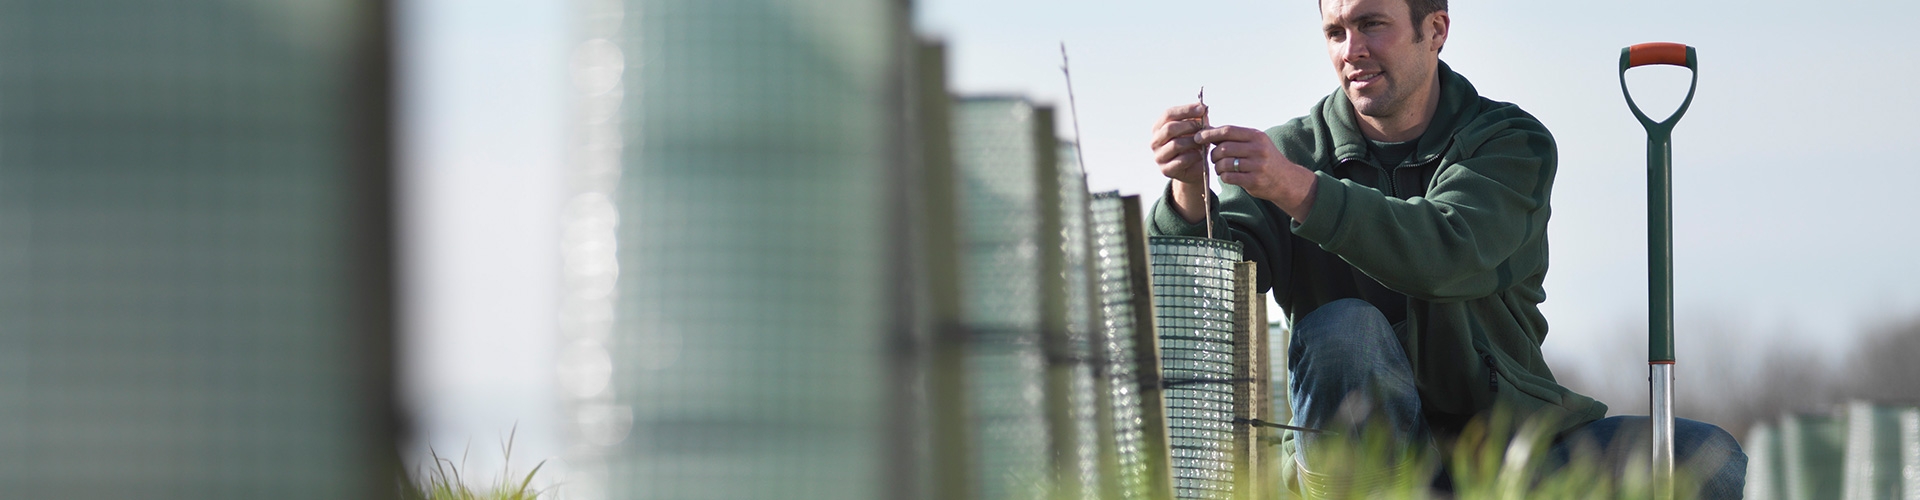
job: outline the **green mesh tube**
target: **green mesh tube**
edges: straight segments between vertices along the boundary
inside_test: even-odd
[[[1853,401],[1846,406],[1847,433],[1843,464],[1842,499],[1847,500],[1861,500],[1891,498],[1904,498],[1907,478],[1903,477],[1907,471],[1903,465],[1902,414],[1913,411],[1912,407],[1880,405],[1862,401]]]
[[[1784,493],[1780,436],[1779,428],[1771,424],[1759,423],[1750,428],[1746,437],[1742,441],[1742,449],[1749,457],[1747,475],[1743,497],[1749,500],[1779,500],[1785,498]]]
[[[1839,498],[1842,492],[1842,468],[1846,430],[1845,422],[1828,416],[1799,414],[1783,417],[1780,426],[1784,494],[1787,500],[1807,500]]]
[[[1899,431],[1898,446],[1901,466],[1900,470],[1901,482],[1899,490],[1903,499],[1920,499],[1920,407],[1908,407],[1898,412],[1897,418]]]
[[[1241,248],[1238,242],[1200,238],[1159,236],[1150,239],[1156,319],[1158,323],[1171,451],[1171,461],[1176,497],[1183,499],[1230,499],[1233,495],[1233,394],[1234,264],[1241,260]]]
[[[394,440],[389,119],[385,2],[352,0],[241,2],[223,0],[0,1],[0,497],[36,499],[324,499],[393,497],[398,466]]]
[[[589,103],[618,99],[611,114],[586,113],[587,139],[621,141],[582,146],[583,177],[593,179],[595,152],[614,151],[618,159],[612,191],[582,193],[609,199],[618,221],[597,226],[615,233],[617,265],[592,269],[613,280],[612,320],[603,345],[610,368],[603,390],[571,394],[576,438],[587,466],[581,496],[624,499],[871,498],[879,495],[887,418],[885,255],[887,247],[885,197],[898,104],[890,99],[904,26],[900,3],[880,0],[774,1],[630,0],[588,3],[583,24],[591,37],[576,50],[576,80]],[[570,275],[569,300],[602,297],[597,280]],[[611,140],[592,136],[609,115],[617,125]],[[569,342],[592,342],[583,332]]]
[[[1018,99],[983,98],[961,100],[954,106],[955,168],[959,172],[962,233],[968,249],[962,256],[964,315],[973,336],[967,358],[974,424],[976,491],[982,499],[1038,499],[1050,491],[1047,423],[1042,407],[1045,361],[1041,343],[1040,196],[1036,175],[1039,157],[1033,105]]]
[[[1098,276],[1098,297],[1101,309],[1098,341],[1104,351],[1113,430],[1112,441],[1115,451],[1114,482],[1119,490],[1117,499],[1146,499],[1154,485],[1150,478],[1149,453],[1144,441],[1143,400],[1139,390],[1138,353],[1134,338],[1136,326],[1134,320],[1132,278],[1128,273],[1129,252],[1123,199],[1114,191],[1094,195],[1091,204],[1091,220],[1094,243],[1094,267]]]
[[[1099,392],[1108,384],[1103,380],[1096,380],[1097,363],[1104,359],[1103,353],[1095,351],[1096,322],[1100,312],[1095,306],[1090,213],[1090,195],[1072,143],[1062,141],[1059,146],[1058,165],[1061,208],[1066,323],[1066,355],[1063,359],[1071,363],[1069,400],[1075,437],[1072,458],[1074,481],[1082,499],[1093,500],[1102,499],[1103,469],[1111,471],[1111,466],[1102,462],[1101,444],[1111,438],[1101,421],[1108,411],[1100,405]]]
[[[1271,421],[1284,423],[1292,421],[1290,394],[1290,373],[1288,369],[1291,335],[1290,325],[1281,321],[1273,321],[1268,324],[1268,384],[1273,412]]]

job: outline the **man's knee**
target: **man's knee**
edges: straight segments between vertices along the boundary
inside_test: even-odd
[[[1676,449],[1687,453],[1686,457],[1679,457],[1689,462],[1689,466],[1706,469],[1716,469],[1729,466],[1738,466],[1743,472],[1747,458],[1737,440],[1730,433],[1713,424],[1687,419],[1675,418]]]
[[[1723,429],[1712,424],[1693,420],[1676,418],[1675,425],[1676,457],[1700,485],[1701,498],[1738,498],[1744,488],[1746,469],[1748,459],[1735,438]]]
[[[1740,453],[1741,449],[1737,440],[1729,433],[1720,427],[1709,423],[1683,418],[1675,418],[1676,439],[1683,439],[1688,442],[1682,444],[1689,448],[1704,451],[1722,451],[1736,453]]]
[[[1362,300],[1344,299],[1323,305],[1299,320],[1289,350],[1289,370],[1295,395],[1316,394],[1332,402],[1342,401],[1347,394],[1358,391],[1371,391],[1376,398],[1417,398],[1410,364],[1391,327],[1377,308]]]
[[[1290,348],[1296,360],[1309,352],[1329,354],[1359,350],[1366,352],[1383,351],[1390,344],[1397,346],[1397,339],[1383,314],[1371,304],[1363,300],[1349,298],[1331,302],[1321,306],[1301,319],[1292,332],[1294,339]]]

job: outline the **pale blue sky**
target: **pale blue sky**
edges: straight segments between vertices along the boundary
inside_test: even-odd
[[[1920,223],[1908,193],[1920,184],[1920,164],[1907,149],[1920,108],[1912,83],[1920,74],[1920,44],[1912,40],[1920,5],[1909,2],[1685,2],[1638,0],[1603,3],[1508,0],[1453,1],[1453,34],[1443,58],[1489,97],[1521,104],[1555,132],[1561,154],[1551,230],[1553,261],[1548,283],[1549,358],[1627,384],[1643,383],[1645,304],[1644,134],[1623,105],[1615,72],[1619,48],[1642,41],[1678,41],[1698,46],[1702,70],[1698,96],[1675,134],[1676,274],[1681,374],[1714,374],[1713,366],[1686,365],[1703,352],[1746,353],[1783,338],[1839,350],[1864,324],[1920,311]],[[557,229],[568,121],[569,3],[555,0],[414,0],[402,3],[404,172],[408,299],[405,390],[433,444],[444,451],[474,442],[476,465],[491,468],[495,439],[520,422],[525,467],[560,453],[551,368]],[[1155,197],[1163,184],[1147,153],[1147,130],[1161,109],[1188,101],[1204,84],[1215,123],[1265,128],[1302,113],[1336,85],[1317,28],[1317,9],[1306,0],[1091,1],[934,0],[920,2],[917,24],[950,44],[952,87],[961,92],[1021,93],[1065,106],[1057,46],[1064,40],[1071,52],[1092,186]],[[1649,110],[1669,110],[1684,90],[1685,70],[1656,68],[1634,71],[1636,95]]]
[[[496,478],[501,464],[499,444],[516,424],[520,427],[514,464],[519,473],[562,453],[553,373],[560,206],[568,120],[568,2],[548,0],[412,0],[399,3],[401,172],[403,315],[401,395],[416,419],[418,439],[409,444],[409,465],[421,464],[429,441],[443,456],[459,457],[471,445],[464,476],[484,482]],[[564,479],[564,463],[543,469],[540,484]]]

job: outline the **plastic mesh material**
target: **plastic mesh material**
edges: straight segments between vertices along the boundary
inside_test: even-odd
[[[1095,269],[1098,275],[1098,289],[1101,311],[1100,348],[1104,349],[1110,389],[1117,464],[1115,470],[1123,499],[1147,498],[1151,487],[1144,437],[1136,346],[1134,340],[1135,330],[1131,280],[1128,270],[1128,244],[1123,202],[1117,192],[1094,194],[1091,204],[1091,223],[1093,227]]]
[[[56,2],[0,2],[0,497],[37,499],[320,499],[392,497],[391,394],[387,183],[391,173],[386,152],[381,1],[236,2],[224,0],[65,0]]]
[[[1846,449],[1844,459],[1843,499],[1904,498],[1905,482],[1902,460],[1901,415],[1912,408],[1876,405],[1865,401],[1853,401],[1846,406],[1847,428]]]
[[[888,413],[885,317],[886,182],[894,110],[887,97],[899,49],[900,3],[882,0],[774,1],[628,0],[614,46],[621,60],[623,157],[616,201],[619,217],[615,321],[609,344],[611,409],[631,411],[631,432],[611,436],[605,486],[609,497],[625,499],[866,498],[878,495]]]
[[[1901,483],[1902,499],[1920,499],[1920,407],[1910,407],[1900,411],[1897,418],[1900,438],[1898,444],[1901,466]]]
[[[1237,242],[1187,237],[1154,237],[1149,239],[1156,313],[1158,325],[1169,429],[1172,452],[1171,462],[1176,496],[1183,499],[1229,499],[1233,496],[1234,392],[1234,264],[1241,260],[1241,246]]]
[[[1070,375],[1071,391],[1069,395],[1076,437],[1074,458],[1083,499],[1095,500],[1100,498],[1100,468],[1099,446],[1103,438],[1097,420],[1102,412],[1097,405],[1097,386],[1095,378],[1095,361],[1101,358],[1095,351],[1096,320],[1100,311],[1094,308],[1089,203],[1090,196],[1072,143],[1063,141],[1059,147],[1059,162],[1063,250],[1066,271],[1067,359],[1073,363]]]
[[[1292,418],[1289,396],[1290,375],[1288,369],[1288,356],[1291,338],[1290,328],[1285,322],[1274,321],[1265,326],[1268,330],[1268,392],[1271,399],[1272,419],[1277,422],[1291,422]]]
[[[623,85],[627,67],[622,35],[626,7],[621,0],[577,0],[577,26],[580,36],[572,59],[578,114],[569,175],[570,196],[563,208],[560,253],[561,273],[558,322],[557,380],[567,418],[564,425],[569,439],[567,454],[569,470],[565,495],[589,500],[607,498],[613,456],[625,453],[619,446],[633,428],[633,408],[616,398],[619,384],[612,377],[614,361],[612,355],[620,271],[620,225],[622,212],[616,203],[625,146],[623,106],[626,96]]]
[[[1784,478],[1781,470],[1780,455],[1780,435],[1772,425],[1765,423],[1758,423],[1749,429],[1747,436],[1741,440],[1742,449],[1749,457],[1748,474],[1743,497],[1754,500],[1782,500],[1786,499],[1782,486]]]
[[[1749,459],[1744,497],[1759,500],[1901,498],[1920,498],[1920,407],[1879,404],[1867,401],[1851,401],[1832,414],[1786,414],[1776,421],[1755,424],[1741,442]]]
[[[1781,469],[1786,477],[1783,482],[1786,498],[1795,499],[1839,498],[1842,492],[1841,468],[1835,466],[1843,462],[1846,429],[1844,423],[1832,417],[1819,415],[1791,415],[1782,419],[1780,432],[1782,457]]]
[[[962,255],[965,318],[974,337],[967,353],[970,399],[973,404],[976,492],[981,498],[1008,499],[1039,498],[1049,491],[1046,423],[1042,405],[1045,362],[1040,339],[1039,195],[1036,179],[1038,155],[1032,104],[1016,99],[966,99],[954,106],[955,168],[959,172],[962,227],[968,250]]]

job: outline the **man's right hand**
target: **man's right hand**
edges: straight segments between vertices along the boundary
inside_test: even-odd
[[[1174,208],[1187,221],[1197,223],[1203,221],[1207,212],[1203,199],[1206,188],[1204,184],[1205,173],[1208,163],[1202,147],[1195,142],[1193,134],[1207,127],[1207,107],[1198,103],[1173,107],[1167,110],[1154,127],[1151,145],[1162,174],[1173,180],[1172,192]]]

